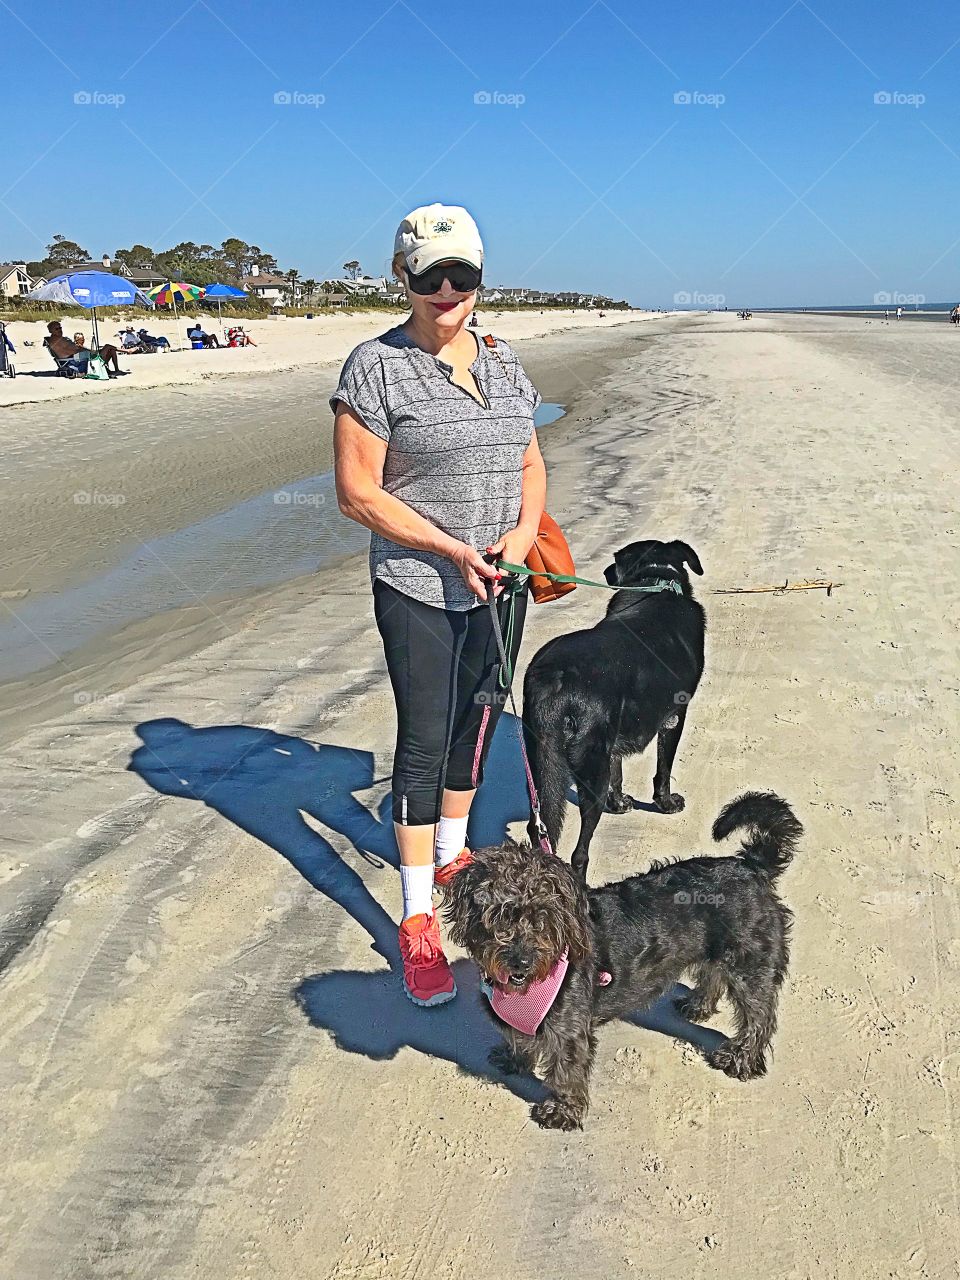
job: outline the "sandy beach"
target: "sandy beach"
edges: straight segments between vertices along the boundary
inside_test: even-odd
[[[119,390],[149,390],[237,380],[237,376],[289,371],[341,361],[357,343],[399,322],[408,313],[370,310],[319,315],[313,319],[277,315],[245,321],[224,319],[224,326],[241,323],[256,346],[193,351],[185,335],[192,321],[198,319],[205,332],[225,338],[214,314],[190,312],[180,318],[179,329],[172,315],[160,312],[136,321],[134,328],[146,326],[152,336],[165,336],[171,345],[169,352],[153,355],[120,355],[121,377],[105,383],[83,378],[70,379],[59,376],[50,355],[41,345],[48,332],[44,322],[8,320],[9,333],[17,348],[14,360],[18,375],[15,379],[0,379],[0,407],[65,400],[94,395],[115,396]],[[601,318],[599,311],[561,310],[496,312],[493,308],[478,311],[480,333],[492,329],[509,340],[541,336],[573,328],[591,330],[615,327],[626,319],[648,318],[656,313],[609,311]],[[128,322],[100,316],[100,341],[120,346],[119,331]],[[90,343],[91,321],[75,317],[63,321],[64,333],[82,332]]]
[[[566,405],[567,417],[541,434],[550,480],[549,502],[586,577],[599,578],[614,549],[640,536],[683,537],[706,567],[695,587],[708,615],[707,667],[678,756],[674,781],[688,802],[682,815],[604,815],[591,851],[593,884],[706,849],[719,806],[746,788],[774,789],[793,804],[807,831],[781,888],[797,919],[773,1067],[766,1080],[743,1086],[709,1070],[695,1049],[708,1035],[661,1008],[603,1029],[586,1132],[570,1136],[540,1131],[528,1118],[535,1082],[497,1078],[485,1062],[496,1035],[480,1009],[474,973],[457,957],[458,1000],[426,1012],[405,1001],[393,966],[400,892],[388,803],[395,718],[362,555],[245,597],[223,599],[200,577],[194,609],[147,620],[85,651],[43,683],[7,690],[0,768],[4,839],[0,869],[0,1062],[7,1112],[0,1186],[3,1274],[13,1276],[368,1280],[426,1275],[461,1280],[649,1276],[871,1280],[955,1276],[960,1247],[956,1113],[960,1068],[958,597],[957,334],[947,325],[878,326],[858,318],[714,314],[522,328],[512,315],[500,322],[546,399]],[[348,349],[379,325],[334,316],[319,337],[306,329],[279,365],[271,349],[142,358],[151,378],[173,370],[145,410],[134,378],[89,389],[54,379],[18,378],[66,401],[11,409],[0,441],[2,604],[15,611],[24,591],[52,594],[113,564],[126,548],[330,465],[330,419],[324,398]],[[527,815],[514,722],[505,715],[470,825],[473,846],[522,833]],[[246,360],[248,374],[291,368],[290,414],[267,434],[258,418],[256,377],[183,386],[174,362],[203,359],[205,373]],[[532,610],[519,669],[550,636],[597,621],[607,600],[582,587],[561,603]],[[832,592],[731,595],[722,590],[810,578],[842,583]],[[654,767],[651,756],[625,763],[626,789],[647,801]],[[75,503],[75,492],[123,494],[123,504]],[[216,415],[229,394],[232,425]],[[560,852],[573,847],[574,813]]]

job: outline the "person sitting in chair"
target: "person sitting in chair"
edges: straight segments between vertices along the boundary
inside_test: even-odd
[[[168,339],[164,336],[150,336],[145,328],[141,328],[138,332],[138,336],[142,345],[155,349],[169,349],[170,345]]]
[[[77,334],[73,341],[64,335],[60,321],[50,321],[47,325],[49,334],[43,343],[59,361],[66,361],[75,372],[86,374],[89,361],[94,353],[84,345],[83,334]],[[119,374],[116,348],[111,344],[103,344],[97,353],[103,358],[111,378]],[[112,361],[113,369],[109,369]]]
[[[133,330],[132,326],[127,326],[120,334],[121,342],[123,350],[127,353],[138,353],[144,351],[144,345],[142,341]]]
[[[228,345],[234,347],[254,346],[258,345],[245,332],[242,327],[237,326],[230,328],[227,332]]]
[[[202,342],[203,347],[206,349],[213,347],[219,348],[220,344],[215,334],[208,334],[204,332],[198,319],[193,326],[187,330],[187,335],[191,343]]]

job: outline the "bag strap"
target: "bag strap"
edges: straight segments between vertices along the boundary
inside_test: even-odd
[[[483,334],[482,339],[483,343],[491,350],[495,353],[505,373],[509,377],[506,364],[500,351],[498,346],[496,337],[491,334]],[[515,374],[511,380],[516,390],[520,390]]]

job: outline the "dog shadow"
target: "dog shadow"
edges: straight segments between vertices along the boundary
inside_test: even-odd
[[[421,1009],[406,998],[400,988],[398,974],[335,971],[306,978],[294,993],[296,1002],[313,1027],[327,1031],[340,1051],[362,1055],[378,1062],[394,1059],[405,1047],[455,1064],[463,1073],[503,1087],[522,1100],[532,1104],[546,1097],[548,1090],[534,1075],[505,1076],[488,1062],[488,1054],[504,1040],[482,1006],[476,967],[467,959],[459,959],[452,964],[458,990],[457,1000],[434,1009]],[[673,1002],[691,994],[681,983],[650,1008],[618,1019],[645,1030],[653,1031],[690,1044],[704,1055],[724,1043],[726,1037],[710,1028],[689,1023],[678,1014]]]
[[[706,1055],[719,1047],[727,1041],[728,1037],[710,1027],[690,1022],[682,1017],[675,1005],[692,994],[692,990],[683,984],[678,984],[647,1009],[623,1015],[619,1020],[642,1029],[656,1032],[690,1044],[702,1054]]]
[[[487,1062],[489,1051],[503,1040],[481,1006],[477,970],[471,962],[462,958],[452,964],[459,995],[454,1001],[430,1010],[415,1006],[402,992],[398,975],[380,972],[334,971],[306,978],[295,991],[295,999],[312,1026],[328,1031],[339,1049],[378,1061],[393,1060],[401,1049],[411,1048],[428,1056],[452,1062],[465,1074],[502,1086],[521,1099],[532,1104],[548,1096],[543,1084],[530,1075],[506,1077]]]

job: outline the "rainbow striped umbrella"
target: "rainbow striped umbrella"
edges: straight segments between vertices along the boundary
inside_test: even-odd
[[[177,311],[177,303],[196,302],[202,297],[205,291],[202,287],[184,283],[169,282],[155,287],[148,291],[148,295],[155,304],[173,305],[177,327],[179,344],[182,350],[183,340],[180,331],[179,315]]]
[[[199,301],[205,291],[202,287],[183,283],[170,282],[155,287],[148,291],[148,296],[157,304],[166,305]]]

